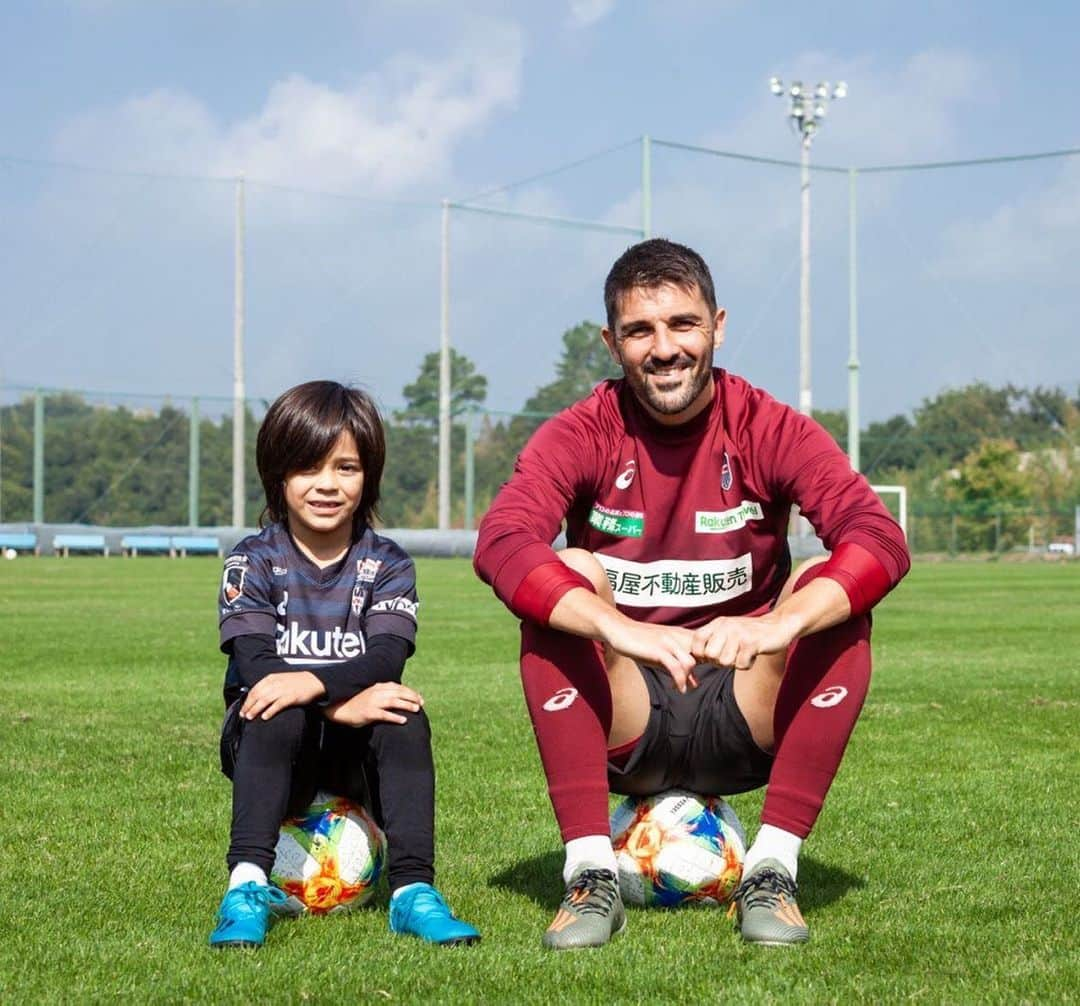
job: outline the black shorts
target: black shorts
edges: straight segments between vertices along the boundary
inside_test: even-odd
[[[663,670],[639,664],[649,692],[651,708],[645,732],[622,769],[608,764],[609,789],[614,793],[637,796],[653,795],[676,787],[707,795],[729,795],[758,788],[766,784],[774,758],[756,744],[733,695],[734,669],[699,664],[694,670],[699,684],[682,695],[675,690],[671,677]]]
[[[316,792],[320,790],[343,796],[372,810],[371,789],[364,767],[370,730],[359,730],[327,722],[318,707],[310,706],[307,712],[311,726],[308,736],[312,739],[297,755],[289,802],[289,814],[299,813],[310,804]],[[222,774],[232,780],[245,721],[239,715],[245,696],[241,695],[228,705],[223,720],[220,739],[220,762]]]

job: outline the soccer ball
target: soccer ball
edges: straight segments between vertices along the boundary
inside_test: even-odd
[[[288,910],[298,913],[326,914],[352,910],[366,903],[373,895],[385,863],[386,839],[380,828],[364,808],[344,798],[319,792],[304,813],[283,822],[275,852],[276,859],[269,879],[289,896]]]
[[[611,821],[612,839],[617,861],[620,887],[624,902],[636,905],[673,907],[688,903],[718,905],[727,904],[740,880],[745,852],[745,833],[732,807],[719,797],[706,797],[678,789],[645,798],[625,798],[614,810]]]
[[[4,548],[4,558],[8,560],[12,560],[16,559],[18,554],[15,548],[11,547]]]

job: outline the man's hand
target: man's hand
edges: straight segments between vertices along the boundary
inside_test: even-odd
[[[749,669],[759,654],[777,653],[786,649],[798,635],[798,624],[792,620],[779,617],[775,612],[757,617],[718,617],[693,632],[691,651],[697,662],[739,669]]]
[[[672,678],[678,692],[685,693],[688,687],[697,687],[697,680],[691,672],[697,663],[692,651],[694,635],[689,629],[633,621],[627,618],[619,618],[608,630],[604,637],[604,642],[617,652],[642,663],[662,667]]]
[[[325,694],[324,686],[314,675],[306,671],[289,671],[269,674],[258,681],[248,693],[240,712],[242,718],[250,720],[258,718],[268,720],[282,710],[291,706],[301,706],[309,704]]]
[[[328,707],[323,714],[332,722],[353,727],[363,727],[378,721],[400,724],[406,723],[406,717],[396,710],[417,713],[424,704],[423,697],[411,688],[395,682],[381,682],[362,691],[345,701]]]

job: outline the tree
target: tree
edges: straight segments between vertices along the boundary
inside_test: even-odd
[[[529,414],[513,419],[508,432],[508,443],[515,455],[543,420],[588,395],[600,381],[621,376],[621,369],[612,359],[600,335],[601,327],[592,322],[584,321],[563,333],[563,353],[556,365],[556,380],[540,387],[524,404],[523,412]]]
[[[426,355],[422,362],[419,375],[415,381],[404,388],[402,394],[408,406],[405,410],[395,413],[395,418],[407,424],[418,424],[435,427],[439,418],[440,353],[433,352]],[[450,349],[451,390],[451,416],[458,416],[472,405],[480,405],[486,398],[487,378],[477,373],[474,364],[466,356]]]
[[[556,366],[556,379],[540,388],[525,404],[524,411],[552,414],[583,398],[602,380],[621,376],[621,370],[611,357],[600,335],[600,326],[587,320],[563,333],[563,352]]]
[[[1016,444],[1008,439],[985,439],[966,456],[955,475],[947,484],[944,495],[960,515],[957,525],[958,544],[964,549],[990,548],[997,551],[1019,541],[1028,522],[1026,514],[1030,503],[1029,482],[1020,470],[1019,455]]]
[[[814,409],[811,417],[820,424],[833,438],[841,448],[846,450],[847,444],[848,417],[846,412],[841,410],[820,410]]]

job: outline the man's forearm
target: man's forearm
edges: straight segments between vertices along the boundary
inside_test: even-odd
[[[819,576],[797,589],[770,612],[760,617],[785,625],[792,641],[801,637],[821,631],[846,621],[851,615],[851,605],[847,594],[841,585],[826,575]],[[815,571],[821,567],[812,567]]]
[[[574,587],[562,595],[551,611],[547,624],[552,628],[575,635],[603,642],[610,642],[611,636],[621,621],[629,621],[626,617],[594,593],[582,587]]]

